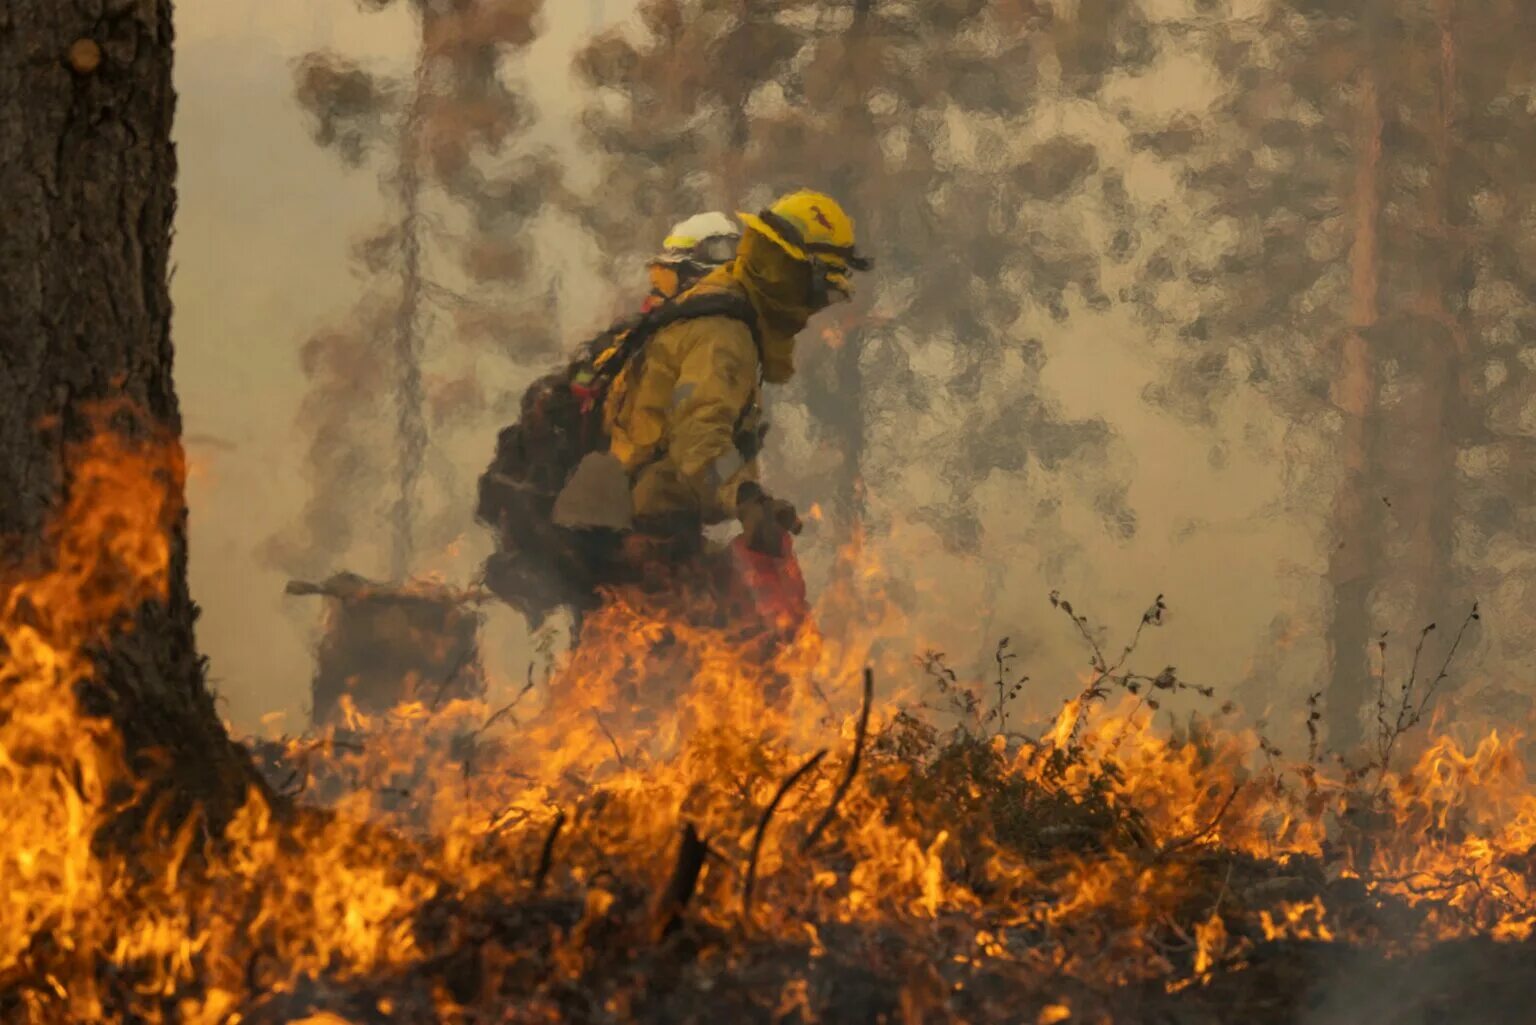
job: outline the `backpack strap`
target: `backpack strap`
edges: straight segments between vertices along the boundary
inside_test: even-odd
[[[593,367],[593,376],[608,383],[639,354],[649,340],[662,330],[678,322],[716,317],[725,317],[745,324],[749,329],[758,352],[760,368],[763,361],[763,348],[756,309],[746,297],[734,292],[711,292],[700,295],[684,297],[656,308],[643,316]]]
[[[758,357],[759,385],[764,371],[765,357],[756,309],[746,297],[735,292],[710,292],[695,296],[688,295],[649,311],[605,352],[596,357],[578,391],[584,415],[595,409],[611,384],[625,368],[644,359],[644,349],[649,340],[665,328],[684,321],[718,317],[733,319],[748,326]],[[742,410],[733,432],[739,435],[743,424],[758,404],[755,398]],[[666,446],[658,446],[652,457],[653,461],[662,457]],[[584,421],[583,430],[585,436],[588,424]]]

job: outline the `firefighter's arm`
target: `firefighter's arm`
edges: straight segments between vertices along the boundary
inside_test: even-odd
[[[734,492],[744,466],[734,441],[735,428],[757,385],[757,354],[749,330],[733,321],[705,320],[684,325],[681,354],[667,416],[667,448],[663,457],[640,472],[634,492],[637,517],[688,512],[707,522],[735,514]]]

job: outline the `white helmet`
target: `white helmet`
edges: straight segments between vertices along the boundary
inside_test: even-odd
[[[693,216],[673,226],[663,244],[663,251],[654,262],[665,265],[693,264],[703,267],[719,266],[734,258],[741,235],[741,228],[733,219],[721,212],[709,212]]]

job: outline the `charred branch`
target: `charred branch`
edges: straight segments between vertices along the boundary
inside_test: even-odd
[[[812,756],[781,783],[760,817],[755,832],[743,885],[742,898],[742,920],[749,922],[758,862],[765,834],[775,812],[789,790],[818,765],[828,752],[823,748]]]
[[[680,843],[672,871],[652,914],[653,938],[658,942],[670,936],[680,924],[683,915],[692,898],[709,850],[708,845],[700,836],[692,823],[684,823]]]
[[[866,667],[863,677],[863,701],[856,733],[854,748],[845,772],[836,789],[826,810],[812,828],[801,845],[801,853],[807,853],[812,849],[835,816],[840,805],[858,772],[864,748],[872,705],[874,686],[873,670]]]
[[[1226,798],[1207,824],[1193,834],[1171,841],[1158,850],[1156,859],[1161,860],[1178,851],[1200,842],[1214,833],[1242,789],[1242,783],[1233,786]]]
[[[554,849],[559,836],[566,822],[566,816],[563,810],[557,810],[555,817],[544,838],[535,872],[533,876],[533,888],[535,893],[542,892],[552,866]]]

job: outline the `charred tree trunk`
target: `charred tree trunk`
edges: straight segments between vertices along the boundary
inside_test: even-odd
[[[180,418],[172,377],[168,261],[175,196],[171,0],[141,0],[107,15],[95,0],[7,0],[0,8],[0,394],[0,530],[7,560],[25,557],[70,486],[64,448],[92,431],[91,404],[123,399],[179,438]],[[154,775],[152,793],[173,793],[173,809],[186,810],[196,800],[218,824],[242,801],[252,777],[246,757],[228,738],[217,716],[194,641],[195,606],[187,592],[185,516],[173,527],[169,601],[141,611],[134,631],[107,644],[88,707],[116,720],[134,769],[149,778],[155,749],[169,756],[168,770]]]
[[[1327,574],[1332,600],[1327,636],[1330,678],[1326,693],[1331,747],[1341,752],[1354,748],[1361,739],[1360,712],[1368,696],[1371,677],[1368,653],[1372,630],[1370,604],[1380,562],[1379,514],[1371,498],[1373,471],[1371,428],[1377,405],[1377,385],[1369,337],[1379,318],[1379,259],[1380,173],[1383,121],[1375,77],[1368,63],[1360,75],[1353,204],[1354,236],[1351,253],[1351,309],[1349,330],[1344,335],[1334,399],[1343,421],[1340,442],[1340,478],[1333,506],[1334,539]]]

